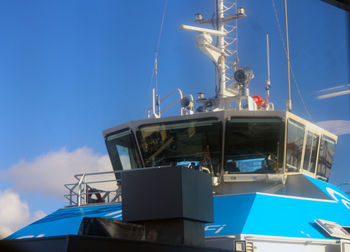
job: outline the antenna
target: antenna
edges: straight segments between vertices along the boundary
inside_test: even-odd
[[[270,60],[269,43],[269,36],[267,32],[266,37],[267,54],[267,78],[265,90],[266,90],[266,97],[267,105],[269,104],[270,98],[270,88],[271,84],[270,77]]]
[[[156,99],[155,106],[156,106],[158,111],[157,112],[159,117],[160,115],[160,102],[158,86],[158,52],[156,52],[155,63],[155,87],[156,85],[155,90],[156,94],[155,99]]]
[[[284,0],[285,19],[286,39],[286,45],[287,63],[287,67],[288,85],[288,95],[287,106],[287,110],[290,111],[292,110],[291,90],[290,83],[290,61],[289,46],[288,29],[288,25],[287,8],[287,0]]]
[[[158,57],[161,39],[162,34],[167,10],[168,0],[166,0],[163,11],[161,23],[157,43],[155,54],[154,64],[153,67],[151,79],[151,83],[150,83],[152,86],[153,78],[154,76],[155,78],[155,88],[152,89],[152,117],[157,118],[161,117],[160,116],[160,101],[158,83]],[[157,112],[156,110],[157,107]]]

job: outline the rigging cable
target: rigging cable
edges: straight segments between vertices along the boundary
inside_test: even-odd
[[[300,99],[303,105],[305,110],[309,117],[311,121],[313,121],[310,113],[306,106],[305,102],[301,93],[298,82],[297,82],[295,74],[291,63],[290,62],[290,67],[294,82]],[[285,42],[283,36],[281,26],[279,20],[278,14],[276,8],[275,2],[276,1],[272,0],[272,4],[278,28],[283,46],[286,56],[287,58],[287,51]]]

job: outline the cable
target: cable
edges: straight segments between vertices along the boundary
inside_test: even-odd
[[[309,117],[312,122],[313,122],[312,117],[308,109],[307,108],[300,90],[298,82],[297,82],[295,74],[291,62],[290,64],[290,68],[293,78],[298,94],[301,101],[303,105],[305,110]],[[280,35],[284,50],[286,56],[287,58],[287,53],[285,41],[284,40],[282,31],[276,7],[275,2],[276,1],[272,0],[272,3],[274,11],[275,17]]]

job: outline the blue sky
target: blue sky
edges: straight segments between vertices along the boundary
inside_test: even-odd
[[[145,110],[151,103],[151,77],[154,57],[165,0],[132,1],[110,0],[20,1],[2,1],[0,11],[0,113],[2,117],[0,127],[0,170],[5,174],[10,170],[27,171],[22,167],[29,167],[27,174],[0,177],[0,193],[10,192],[20,197],[19,201],[28,205],[28,221],[34,218],[37,211],[49,213],[66,204],[55,192],[51,192],[48,184],[39,188],[44,179],[39,170],[34,172],[36,165],[44,168],[43,163],[56,172],[72,171],[88,164],[81,162],[73,169],[66,168],[61,170],[59,165],[61,160],[73,160],[75,155],[81,159],[91,160],[98,165],[107,164],[105,147],[101,131],[121,123],[144,118]],[[314,122],[333,120],[349,120],[350,110],[349,97],[345,96],[317,101],[318,90],[349,83],[349,58],[347,34],[347,17],[345,12],[318,0],[294,0],[288,2],[291,63],[306,104]],[[213,0],[178,0],[169,2],[159,52],[159,91],[161,96],[179,87],[186,93],[205,92],[207,96],[214,95],[214,66],[201,51],[195,48],[194,33],[178,30],[180,24],[193,24],[194,14],[200,12],[206,17],[211,17],[213,9]],[[271,97],[277,110],[285,109],[287,94],[285,57],[272,6],[272,0],[240,0],[239,5],[245,7],[248,17],[239,21],[239,54],[241,66],[248,65],[254,70],[255,77],[250,86],[252,95],[264,96],[266,76],[266,59],[265,38],[267,31],[270,36],[271,66]],[[350,135],[341,135],[339,139],[331,179],[334,184],[350,181],[349,163]],[[293,113],[309,119],[292,83]],[[275,0],[283,31],[283,0]],[[22,183],[17,177],[28,177],[37,187],[31,187]]]

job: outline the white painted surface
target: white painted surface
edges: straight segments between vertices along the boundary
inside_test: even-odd
[[[254,248],[255,246],[254,252],[306,252],[325,252],[326,250],[324,245],[315,245],[311,244],[307,245],[303,244],[280,243],[270,242],[254,242]]]

